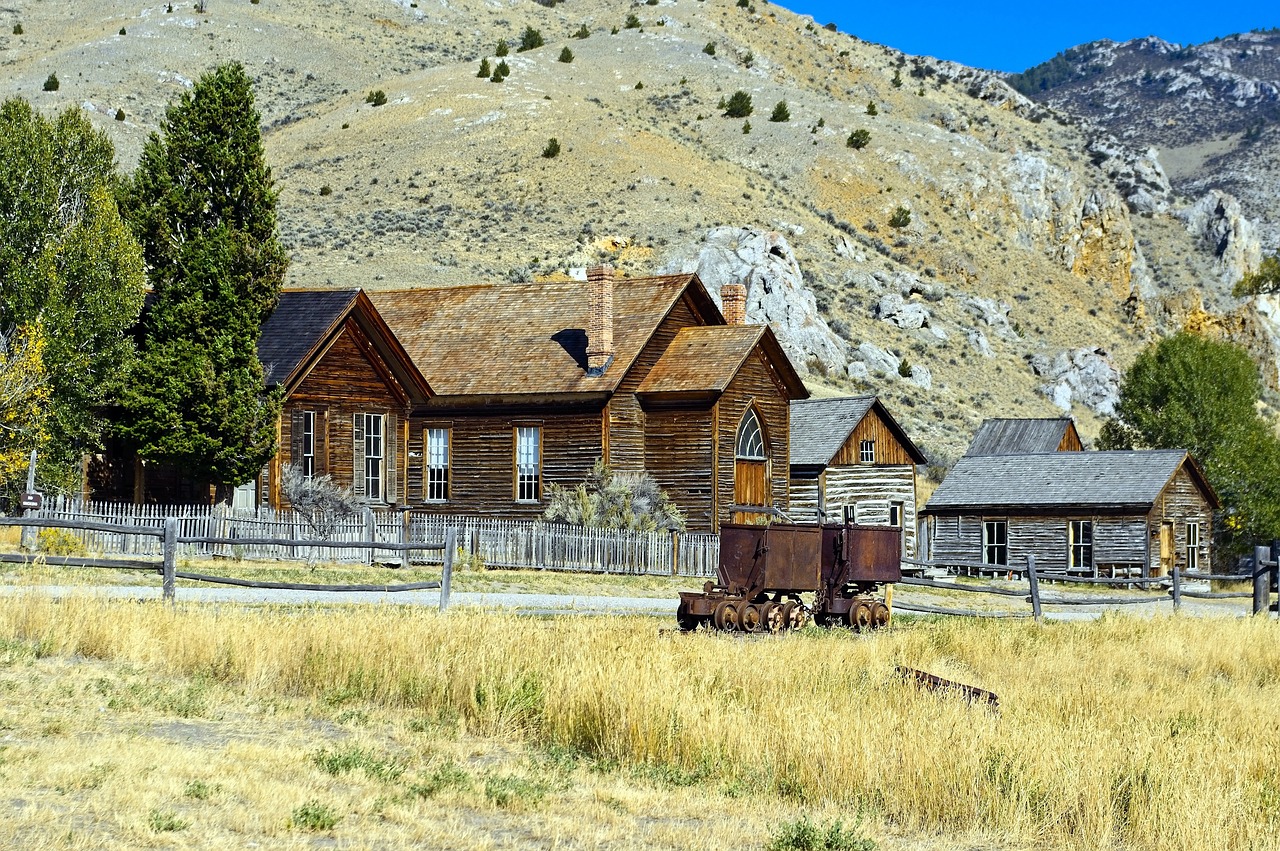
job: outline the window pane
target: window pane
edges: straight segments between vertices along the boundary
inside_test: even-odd
[[[738,433],[735,453],[737,458],[748,460],[765,460],[766,456],[762,433],[759,421],[754,411],[749,409],[743,418]]]
[[[427,455],[427,487],[426,500],[448,500],[449,464],[449,430],[444,428],[431,428],[426,431]]]
[[[540,428],[535,426],[517,427],[516,459],[517,463],[517,499],[523,501],[536,501],[540,499]]]
[[[382,496],[383,434],[383,424],[384,416],[380,414],[365,414],[365,465],[366,495],[369,500],[380,500]]]

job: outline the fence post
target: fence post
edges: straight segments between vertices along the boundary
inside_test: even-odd
[[[1280,618],[1280,540],[1273,540],[1271,544],[1270,557],[1271,564],[1270,579],[1271,591],[1277,592],[1277,614]]]
[[[411,533],[410,525],[411,523],[409,508],[402,509],[400,536],[400,542],[402,545],[410,543]],[[402,568],[407,569],[411,566],[410,550],[402,550],[401,553],[403,561]]]
[[[162,593],[163,599],[172,605],[175,598],[175,577],[178,518],[168,517],[164,519],[162,553],[162,569],[163,573],[162,586]]]
[[[37,547],[38,535],[35,527],[23,526],[20,533],[20,549],[24,551],[34,551]],[[31,449],[27,479],[27,493],[34,492],[37,458],[37,450]],[[31,518],[36,516],[36,511],[32,509],[26,509],[23,513],[24,517]]]
[[[444,540],[443,564],[440,591],[439,610],[442,614],[448,609],[454,559],[456,551],[457,530],[455,526],[449,526],[446,530]]]
[[[1175,611],[1179,611],[1181,606],[1182,589],[1181,588],[1181,573],[1178,560],[1174,558],[1172,564],[1172,575],[1171,573],[1173,603]]]
[[[1040,622],[1042,617],[1042,611],[1038,583],[1038,578],[1036,572],[1034,554],[1028,554],[1027,559],[1027,570],[1029,582],[1030,596],[1035,621]]]
[[[1262,546],[1254,547],[1253,570],[1252,574],[1254,587],[1253,602],[1253,614],[1256,615],[1260,613],[1267,614],[1269,610],[1270,596],[1270,571],[1266,564],[1269,548]]]
[[[671,574],[673,577],[678,575],[680,544],[680,538],[679,531],[674,528],[671,531],[671,549],[672,553],[671,570]]]
[[[376,541],[376,525],[373,511],[371,507],[366,506],[364,513],[364,530],[365,540],[371,542]],[[371,547],[366,553],[366,564],[371,565],[374,561],[374,551]]]

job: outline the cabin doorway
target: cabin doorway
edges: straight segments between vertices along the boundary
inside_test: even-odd
[[[749,408],[744,416],[738,429],[735,447],[734,474],[734,506],[757,506],[767,509],[771,504],[771,486],[769,470],[767,439],[755,410]],[[764,515],[756,512],[734,510],[732,522],[739,523],[759,522]]]
[[[1174,536],[1174,526],[1172,521],[1163,521],[1160,528],[1160,557],[1157,576],[1168,576],[1172,571],[1176,554]]]

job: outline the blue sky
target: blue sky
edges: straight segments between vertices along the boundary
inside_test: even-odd
[[[834,0],[783,0],[780,4],[800,14],[812,15],[819,24],[835,22],[841,31],[913,54],[923,54],[995,70],[1021,71],[1075,45],[1104,38],[1120,41],[1149,35],[1184,44],[1207,41],[1215,37],[1262,27],[1280,27],[1280,3],[1272,2],[1113,2],[1024,0],[1018,3],[920,3],[866,0],[857,3]]]

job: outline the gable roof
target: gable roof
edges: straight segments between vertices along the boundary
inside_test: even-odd
[[[722,393],[738,373],[757,344],[762,346],[774,371],[792,399],[804,399],[808,394],[802,381],[782,351],[771,329],[766,325],[713,325],[682,328],[637,389],[638,395],[683,394],[703,392]]]
[[[424,401],[432,394],[432,390],[365,293],[359,289],[338,290],[283,290],[276,308],[262,326],[257,347],[258,357],[263,366],[265,383],[270,387],[279,386],[289,392],[301,381],[335,341],[348,317],[353,319],[394,374],[411,401]]]
[[[966,456],[984,456],[1058,451],[1069,428],[1074,431],[1074,424],[1070,417],[1037,419],[1005,418],[986,419],[982,423],[965,453]]]
[[[616,279],[614,283],[614,360],[599,377],[587,374],[588,284],[582,281],[488,284],[378,292],[372,295],[373,301],[438,394],[454,396],[507,396],[612,392],[678,300],[687,295],[697,315],[708,324],[723,325],[725,321],[695,274]]]
[[[793,402],[790,409],[790,462],[791,466],[824,467],[829,464],[859,424],[873,408],[916,464],[927,463],[927,459],[909,438],[875,395],[858,396],[802,400]]]
[[[930,498],[923,513],[998,510],[1014,513],[1070,508],[1150,510],[1168,483],[1184,465],[1212,507],[1218,507],[1218,499],[1192,457],[1184,450],[1062,452],[962,457]]]

